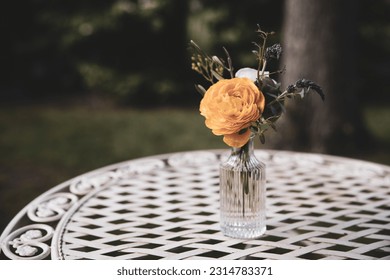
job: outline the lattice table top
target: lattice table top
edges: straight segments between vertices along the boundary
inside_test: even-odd
[[[390,167],[367,162],[323,155],[265,150],[256,150],[256,156],[267,165],[267,231],[264,236],[253,240],[234,239],[223,236],[219,230],[219,191],[218,165],[226,150],[187,152],[137,159],[102,168],[75,178],[53,188],[30,203],[13,219],[1,236],[0,258],[23,259],[242,259],[390,259]]]

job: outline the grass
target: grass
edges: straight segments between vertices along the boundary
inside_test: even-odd
[[[379,140],[386,142],[390,142],[390,106],[379,106],[377,107],[369,107],[364,110],[364,114],[367,126],[371,131],[374,136]]]
[[[173,110],[142,111],[134,110],[87,110],[79,108],[67,110],[44,108],[46,109],[33,109],[3,111],[0,115],[0,127],[4,133],[0,141],[2,156],[10,160],[23,160],[30,159],[36,162],[45,162],[67,168],[89,168],[126,159],[148,155],[183,150],[222,146],[219,140],[212,136],[204,126],[203,121],[195,111]]]
[[[0,232],[19,210],[38,195],[52,187],[70,178],[99,167],[134,158],[158,154],[189,150],[203,149],[226,148],[219,137],[214,137],[205,126],[203,119],[196,110],[165,109],[151,110],[133,110],[95,109],[88,107],[54,108],[46,107],[35,107],[2,108],[0,114]],[[364,112],[367,125],[378,142],[378,146],[371,152],[363,155],[357,154],[357,157],[390,165],[389,153],[390,149],[390,111],[388,107],[374,108],[367,108]]]
[[[45,107],[24,107],[0,110],[0,231],[20,209],[39,194],[68,179],[93,169],[126,160],[139,157],[172,152],[199,149],[225,148],[220,138],[213,136],[205,126],[203,120],[196,110],[163,109],[155,110],[120,110],[108,109],[102,110],[87,108],[68,108],[64,109]]]
[[[369,153],[366,153],[362,156],[358,155],[363,159],[380,163],[390,165],[390,106],[373,106],[366,108],[363,112],[365,123],[369,131],[374,139],[375,147],[371,148]]]

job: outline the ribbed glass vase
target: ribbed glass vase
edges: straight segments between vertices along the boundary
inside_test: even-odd
[[[266,187],[265,164],[259,161],[254,154],[254,137],[251,137],[249,141],[242,148],[232,148],[231,153],[227,160],[220,165],[220,225],[222,233],[227,236],[235,238],[248,239],[256,238],[262,235],[266,230]]]

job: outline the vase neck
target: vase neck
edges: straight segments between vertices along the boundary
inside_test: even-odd
[[[232,148],[232,154],[237,155],[245,155],[250,156],[254,154],[254,135],[251,135],[251,136],[248,141],[245,145],[239,148]]]

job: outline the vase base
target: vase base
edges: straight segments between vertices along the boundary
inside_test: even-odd
[[[240,239],[255,239],[263,235],[266,231],[266,227],[265,225],[261,227],[251,227],[245,226],[247,227],[237,226],[231,226],[221,225],[221,230],[224,235],[230,237]]]

